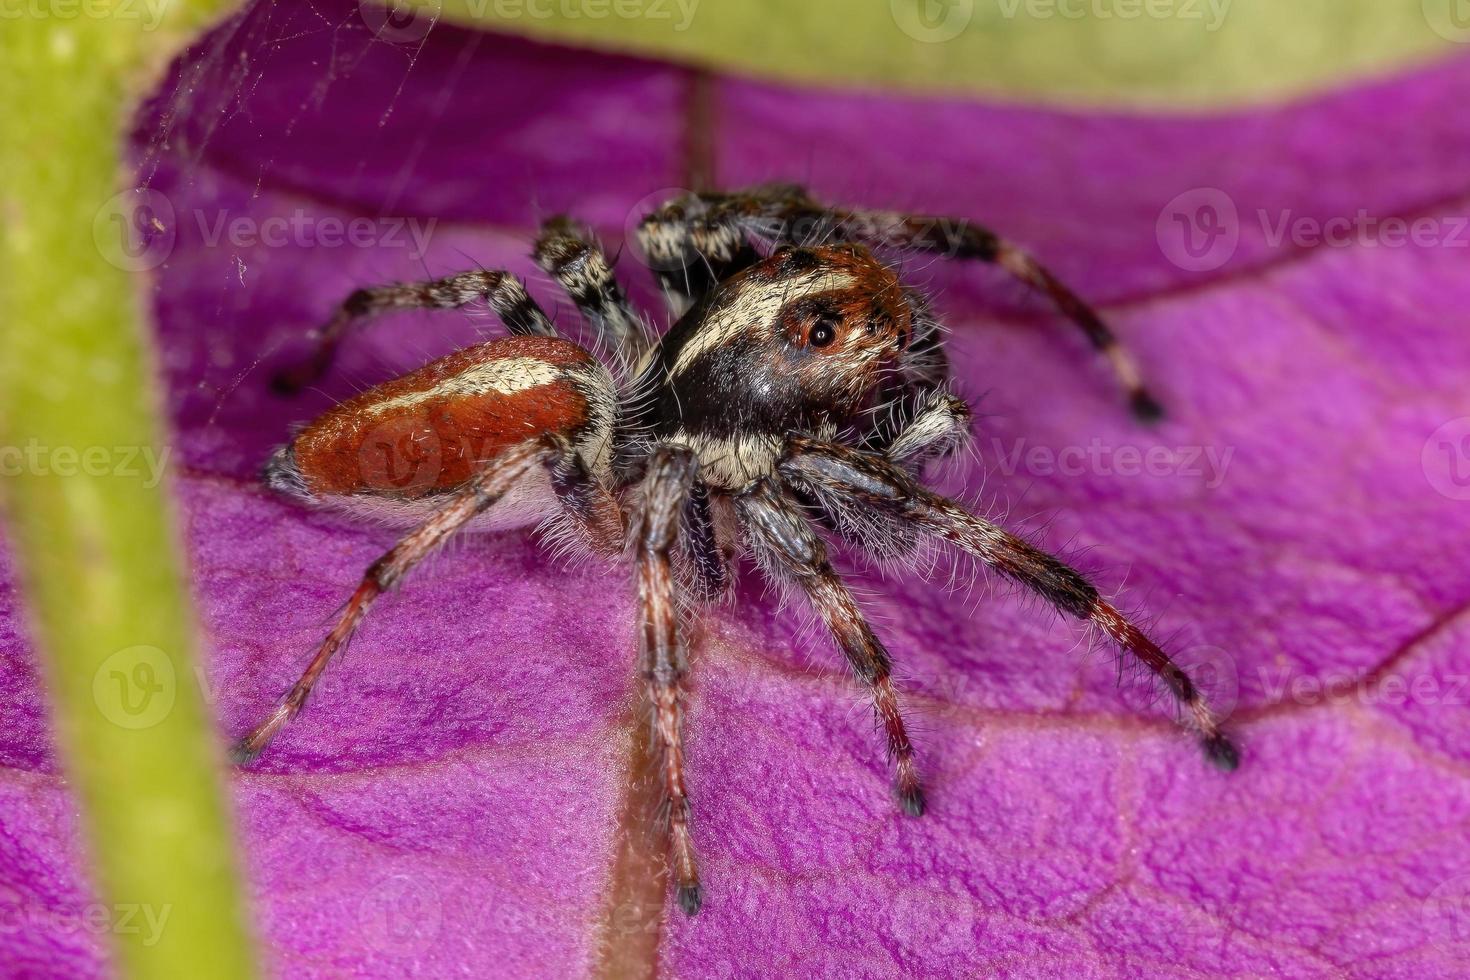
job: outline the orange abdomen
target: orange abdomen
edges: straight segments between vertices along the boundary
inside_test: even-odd
[[[300,432],[291,446],[301,479],[312,495],[372,494],[408,499],[451,490],[469,479],[476,469],[508,446],[551,432],[573,439],[595,421],[587,392],[603,369],[585,350],[566,340],[538,337],[507,337],[453,353],[400,378],[378,386],[330,409]]]

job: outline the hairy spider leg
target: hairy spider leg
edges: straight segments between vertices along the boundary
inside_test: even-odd
[[[302,675],[269,716],[234,746],[230,757],[239,766],[255,759],[285,725],[300,713],[313,688],[333,656],[345,647],[375,601],[424,559],[438,550],[452,535],[500,499],[534,464],[554,457],[556,449],[547,440],[531,440],[508,449],[452,495],[444,506],[371,565]]]
[[[958,218],[921,216],[882,210],[829,208],[815,201],[798,185],[772,184],[732,193],[687,195],[665,205],[643,220],[638,239],[665,287],[686,310],[725,277],[759,260],[752,241],[769,247],[851,241],[882,248],[923,251],[949,258],[976,260],[993,264],[1049,298],[1059,311],[1077,326],[1107,361],[1138,419],[1154,422],[1163,415],[1162,405],[1144,384],[1135,358],[1091,306],[1024,250],[977,223]]]
[[[922,479],[926,465],[936,459],[948,457],[969,446],[973,438],[971,427],[972,411],[964,400],[942,388],[921,390],[917,396],[905,397],[892,411],[893,417],[861,447],[883,456],[918,479]],[[917,551],[921,534],[913,525],[896,516],[868,509],[844,507],[840,499],[835,507],[827,507],[821,496],[808,493],[800,486],[794,488],[813,509],[820,525],[874,556],[902,560]]]
[[[1055,307],[1083,333],[1097,351],[1102,354],[1128,398],[1131,409],[1140,420],[1152,422],[1163,417],[1162,405],[1144,384],[1135,358],[1090,305],[1024,250],[982,226],[964,219],[911,215],[871,210],[836,210],[840,226],[847,238],[880,247],[925,251],[948,258],[976,260],[998,266],[1018,280],[1048,297]]]
[[[748,239],[740,222],[723,207],[724,194],[690,194],[668,202],[642,219],[636,231],[639,247],[661,289],[670,312],[677,319],[710,295],[721,282],[757,262],[761,257]]]
[[[816,495],[824,507],[837,512],[870,510],[918,528],[980,559],[984,564],[1040,596],[1059,611],[1099,627],[1116,645],[1161,678],[1185,711],[1188,724],[1197,732],[1208,759],[1222,770],[1233,771],[1239,764],[1239,752],[1221,729],[1208,703],[1192,680],[1147,635],[1098,594],[1098,590],[1076,570],[989,521],[972,514],[956,502],[923,488],[901,469],[876,454],[800,437],[792,439],[779,470],[786,479]]]
[[[733,585],[734,579],[731,566],[734,560],[733,546],[721,540],[716,526],[715,509],[717,505],[708,488],[702,481],[696,481],[687,497],[683,516],[685,549],[695,581],[694,593],[702,602],[713,603],[725,596]]]
[[[889,459],[906,467],[917,475],[930,460],[951,455],[971,442],[972,410],[964,400],[942,388],[924,392],[909,418],[888,444],[884,452]]]
[[[459,309],[483,297],[513,335],[555,337],[557,332],[520,280],[509,272],[496,270],[473,270],[438,279],[409,283],[396,283],[356,290],[346,298],[331,319],[313,333],[315,345],[311,353],[297,364],[278,373],[272,381],[273,388],[280,394],[294,394],[320,379],[329,368],[344,337],[351,331],[376,315],[393,310],[436,309]]]
[[[623,549],[626,531],[622,509],[618,499],[593,474],[579,453],[559,434],[549,438],[558,446],[557,454],[547,463],[553,493],[588,547],[596,554],[608,558],[616,558]]]
[[[636,541],[637,584],[640,630],[640,671],[653,712],[653,732],[659,745],[663,792],[668,807],[670,859],[680,906],[687,915],[697,914],[702,903],[698,866],[689,826],[690,810],[681,727],[687,663],[678,610],[678,590],[674,581],[672,556],[679,539],[684,503],[694,483],[698,466],[693,454],[684,448],[660,447],[654,454],[647,471],[643,506]]]
[[[885,732],[888,754],[895,768],[894,788],[902,809],[912,817],[924,814],[925,800],[914,757],[914,750],[903,721],[891,675],[891,657],[863,616],[854,597],[828,560],[826,549],[815,527],[802,515],[801,505],[771,478],[761,478],[735,498],[758,556],[772,572],[798,586],[823,620],[859,680],[868,688],[875,713]]]
[[[541,269],[556,279],[597,333],[605,348],[612,353],[625,375],[634,371],[652,345],[650,331],[630,304],[605,254],[588,232],[563,215],[546,221],[533,249],[533,258]]]

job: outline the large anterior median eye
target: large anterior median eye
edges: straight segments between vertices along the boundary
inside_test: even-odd
[[[836,325],[828,319],[820,319],[812,327],[808,335],[808,342],[810,346],[817,348],[827,347],[836,340],[837,332]]]

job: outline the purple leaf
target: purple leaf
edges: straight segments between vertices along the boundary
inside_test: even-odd
[[[522,532],[464,538],[381,605],[297,721],[235,786],[243,848],[271,966],[286,976],[585,974],[610,947],[652,948],[676,975],[1450,976],[1470,951],[1470,618],[1470,562],[1470,442],[1464,175],[1470,146],[1461,108],[1470,62],[1463,59],[1279,109],[1185,118],[1046,111],[713,80],[714,156],[722,184],[797,179],[829,199],[974,217],[1023,242],[1110,314],[1171,410],[1163,426],[1139,429],[1085,345],[1043,306],[988,270],[912,260],[908,275],[936,291],[964,392],[982,399],[977,462],[946,483],[1076,560],[1205,676],[1244,752],[1239,773],[1215,773],[1145,684],[1072,626],[1005,589],[947,589],[918,575],[859,574],[867,606],[893,651],[931,795],[928,816],[903,818],[887,794],[887,767],[864,702],[827,639],[748,580],[738,604],[708,615],[694,654],[689,772],[708,900],[693,921],[672,908],[653,934],[609,927],[629,763],[635,646],[627,569],[557,562]],[[356,285],[485,265],[515,270],[564,324],[575,316],[523,254],[538,219],[565,210],[590,220],[614,246],[648,203],[680,185],[690,76],[682,69],[437,27],[421,45],[374,41],[350,3],[307,8],[264,5],[201,43],[142,116],[136,138],[142,178],[173,211],[176,233],[153,293],[175,434],[172,462],[210,651],[205,678],[224,739],[248,728],[291,682],[363,570],[395,537],[271,497],[253,474],[290,427],[345,395],[497,329],[486,314],[397,315],[354,337],[323,386],[293,401],[269,394],[269,373],[303,350],[302,336]],[[107,936],[85,925],[91,899],[71,799],[53,761],[35,668],[7,590],[1,639],[7,726],[0,738],[0,961],[7,974],[95,974]],[[1380,226],[1346,244],[1312,245],[1309,224],[1362,213]],[[1207,204],[1239,236],[1234,250],[1185,250],[1185,230],[1212,244]],[[1395,243],[1383,221],[1421,218],[1437,242]],[[628,249],[619,268],[651,305],[648,276]],[[357,218],[366,246],[328,241]]]

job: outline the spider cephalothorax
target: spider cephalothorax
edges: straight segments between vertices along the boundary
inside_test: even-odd
[[[681,724],[685,652],[680,610],[728,593],[736,556],[749,551],[763,572],[808,599],[870,695],[894,765],[896,795],[907,814],[923,814],[925,799],[893,684],[889,656],[828,559],[827,535],[890,559],[929,540],[967,553],[1072,617],[1088,622],[1164,680],[1215,764],[1233,770],[1239,758],[1195,686],[1161,649],[1066,564],[922,485],[923,466],[969,439],[969,408],[950,389],[940,330],[922,296],[902,283],[883,252],[913,248],[993,262],[1049,294],[1107,356],[1141,417],[1159,414],[1130,359],[1094,313],[1026,254],[971,223],[821,208],[797,188],[772,186],[735,194],[685,196],[645,218],[638,236],[679,319],[660,340],[648,335],[592,239],[561,218],[548,223],[534,249],[537,262],[561,283],[613,355],[618,378],[588,351],[560,336],[520,283],[506,272],[478,270],[439,280],[358,290],[324,329],[311,359],[277,379],[278,389],[294,390],[326,370],[339,339],[360,319],[383,310],[423,307],[454,308],[485,298],[514,335],[467,348],[337,405],[298,432],[265,468],[269,485],[312,503],[365,509],[409,523],[414,529],[371,566],[303,675],[274,711],[235,747],[237,761],[252,759],[301,708],[331,656],[345,645],[374,600],[459,529],[553,522],[597,554],[627,554],[636,566],[641,667],[668,801],[671,864],[682,909],[693,915],[702,902],[685,785]]]
[[[647,438],[689,448],[698,457],[705,482],[731,492],[772,471],[785,439],[792,432],[832,433],[873,425],[875,400],[885,382],[900,374],[913,337],[916,314],[894,272],[859,244],[807,248],[787,246],[721,283],[704,302],[678,321],[653,352],[641,372],[647,383],[644,398],[630,406],[626,425],[645,427]]]

